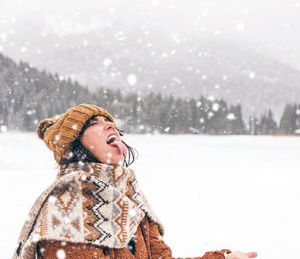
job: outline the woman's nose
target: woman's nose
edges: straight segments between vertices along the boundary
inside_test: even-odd
[[[105,124],[106,122],[105,127],[106,130],[112,129],[115,129],[115,124],[114,123],[110,121],[106,121]]]

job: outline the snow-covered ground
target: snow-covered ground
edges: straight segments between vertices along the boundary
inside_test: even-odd
[[[128,135],[123,138],[130,145],[138,149],[140,155],[137,161],[131,166],[135,171],[141,186],[155,212],[164,224],[166,232],[164,240],[172,248],[173,256],[182,257],[203,255],[206,251],[226,248],[243,251],[258,251],[258,258],[269,259],[295,258],[299,256],[300,210],[300,171],[299,167],[300,147],[300,139],[296,137],[244,136],[154,135]],[[11,258],[21,228],[31,206],[39,194],[54,181],[56,174],[56,165],[52,154],[34,133],[1,133],[0,138],[0,179],[1,183],[0,194],[1,199],[0,244],[1,258]]]

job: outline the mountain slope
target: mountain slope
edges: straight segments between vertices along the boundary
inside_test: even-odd
[[[67,35],[59,37],[58,35],[49,33],[45,35],[36,34],[29,39],[26,32],[17,38],[28,43],[26,49],[22,54],[23,58],[39,68],[45,68],[49,71],[56,72],[66,77],[70,77],[94,89],[100,86],[116,89],[139,91],[143,94],[153,90],[161,92],[166,95],[173,94],[177,97],[198,97],[202,95],[212,98],[222,98],[230,103],[235,104],[240,102],[243,108],[243,116],[246,120],[250,115],[258,115],[270,108],[274,111],[274,117],[278,120],[286,103],[300,101],[300,72],[281,63],[258,50],[249,48],[229,42],[209,40],[188,34],[164,34],[162,30],[155,29],[150,26],[132,27],[125,28],[120,24],[114,24],[112,29],[108,27],[93,32]],[[14,48],[8,46],[4,49],[14,58],[18,58]]]

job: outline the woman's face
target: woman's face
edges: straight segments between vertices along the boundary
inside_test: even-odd
[[[105,117],[99,115],[90,121],[90,126],[87,127],[83,135],[80,140],[82,145],[94,155],[100,162],[108,164],[118,165],[122,165],[124,160],[123,154],[127,151],[126,147],[121,141],[119,133],[116,129],[115,124]]]

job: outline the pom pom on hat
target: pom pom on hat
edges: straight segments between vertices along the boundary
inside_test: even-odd
[[[39,122],[38,126],[37,127],[37,133],[39,138],[43,140],[44,138],[45,131],[55,123],[57,119],[55,118],[51,118],[49,119],[45,119]]]
[[[98,115],[104,116],[114,122],[114,118],[104,109],[95,105],[87,104],[81,104],[77,106],[72,108],[71,108],[66,112],[60,115],[56,118],[51,118],[40,121],[37,127],[37,132],[38,136],[42,139],[50,150],[53,151],[55,160],[59,164],[61,160],[63,154],[68,145],[73,141],[77,139],[81,130],[89,118]]]

